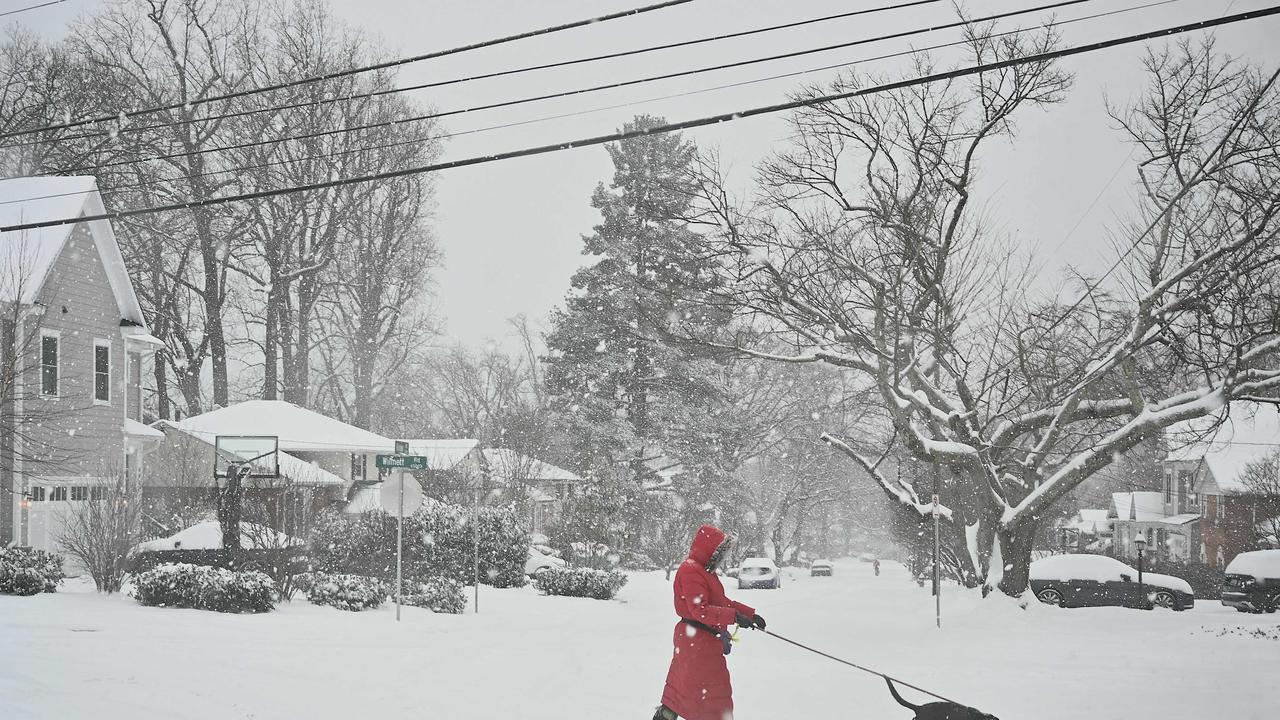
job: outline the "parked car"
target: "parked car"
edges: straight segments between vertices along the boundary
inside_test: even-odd
[[[875,561],[878,557],[873,553],[860,553],[858,559],[862,562],[867,562],[869,563]]]
[[[824,559],[814,559],[810,565],[810,576],[826,576],[828,577],[833,575],[833,565],[830,560]]]
[[[528,558],[526,562],[525,571],[528,576],[533,577],[538,573],[548,568],[557,567],[564,567],[566,564],[563,559],[544,553],[537,549],[530,546]]]
[[[1183,579],[1167,575],[1143,572],[1143,584],[1139,585],[1137,571],[1123,562],[1107,556],[1080,554],[1068,554],[1049,557],[1031,562],[1030,585],[1033,592],[1041,602],[1062,607],[1113,606],[1147,609],[1154,607],[1163,607],[1175,610],[1185,610],[1194,606],[1194,595],[1191,586]]]
[[[760,557],[746,558],[740,563],[737,580],[739,589],[761,588],[772,589],[777,589],[781,587],[781,573],[775,563],[771,559]]]
[[[1260,550],[1242,553],[1234,558],[1227,566],[1221,597],[1222,605],[1233,607],[1242,612],[1276,612],[1280,607],[1280,550]]]

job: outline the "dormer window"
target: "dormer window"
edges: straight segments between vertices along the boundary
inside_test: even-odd
[[[111,373],[110,340],[98,339],[94,343],[94,402],[98,404],[109,404],[111,400]]]
[[[41,340],[41,394],[47,396],[57,396],[59,392],[60,372],[60,338],[57,331],[42,331]]]

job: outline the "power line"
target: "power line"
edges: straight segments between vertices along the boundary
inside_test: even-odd
[[[356,147],[332,152],[309,155],[308,159],[334,157],[480,133],[596,113],[609,110],[632,107],[650,103],[805,75],[828,70],[844,68],[866,63],[968,44],[969,40],[961,40],[807,69],[639,100],[449,133],[421,136],[377,145]],[[1053,28],[1094,19],[1170,4],[1181,0],[1159,0],[1155,2],[1072,18],[1054,23]],[[284,159],[245,166],[208,171],[186,176],[187,179],[242,172],[290,164],[298,160]],[[0,200],[0,205],[72,195],[77,193],[56,193],[25,198]],[[149,186],[151,181],[100,188],[100,192],[108,193]],[[988,34],[984,37],[993,38],[1021,34],[1033,30],[1027,27]],[[101,165],[71,170],[59,170],[60,174],[69,174],[76,171],[101,169],[108,166]]]
[[[0,12],[0,17],[3,17],[60,4],[68,0],[50,0],[52,1],[8,11]]]
[[[0,133],[0,139],[25,135],[32,133],[78,127],[108,121],[117,121],[120,117],[129,118],[171,110],[193,107],[219,101],[242,97],[389,68],[396,67],[535,37],[638,15],[690,3],[696,0],[667,0],[659,3],[571,22],[447,49],[313,76],[296,80],[232,92],[139,110],[125,111],[113,115],[90,118],[37,128]]]
[[[844,92],[768,105],[668,124],[551,144],[427,165],[307,184],[171,204],[0,227],[1,233],[101,220],[109,220],[175,210],[185,210],[374,181],[391,179],[611,143],[649,135],[662,134],[707,126],[920,85],[949,80],[1016,66],[1048,61],[1134,43],[1280,14],[1280,5],[1222,17],[1179,25],[1132,35],[995,62],[976,65]]]
[[[916,29],[817,48],[658,75],[618,82],[447,111],[320,131],[282,138],[271,138],[229,145],[198,149],[193,151],[116,161],[105,165],[76,168],[66,171],[70,173],[101,167],[108,167],[208,153],[243,149],[281,142],[308,139],[396,125],[585,94],[692,75],[812,54],[985,22],[1093,1],[1089,0],[1060,0],[1053,3],[925,28]],[[348,96],[346,100],[430,87],[441,83],[429,83],[420,85]],[[176,121],[137,128],[136,131],[179,125],[187,121]],[[109,136],[109,132],[63,138],[67,140]],[[239,114],[248,114],[270,111],[273,107],[263,110],[243,111]],[[311,102],[280,109],[289,109],[312,106]],[[22,144],[39,144],[34,141]]]

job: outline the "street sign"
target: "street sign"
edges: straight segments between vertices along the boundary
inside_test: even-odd
[[[380,469],[393,469],[428,470],[428,458],[425,456],[418,456],[397,454],[385,455],[380,454],[376,456],[376,467]]]
[[[423,497],[421,486],[413,476],[402,473],[397,473],[382,482],[380,493],[380,503],[383,509],[393,516],[402,517],[411,515],[421,506]]]
[[[397,455],[408,455],[410,451],[408,441],[396,440],[394,443],[394,453]]]

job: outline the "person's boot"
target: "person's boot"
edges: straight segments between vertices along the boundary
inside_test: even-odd
[[[678,715],[664,705],[660,705],[655,711],[653,718],[653,720],[679,720]]]

